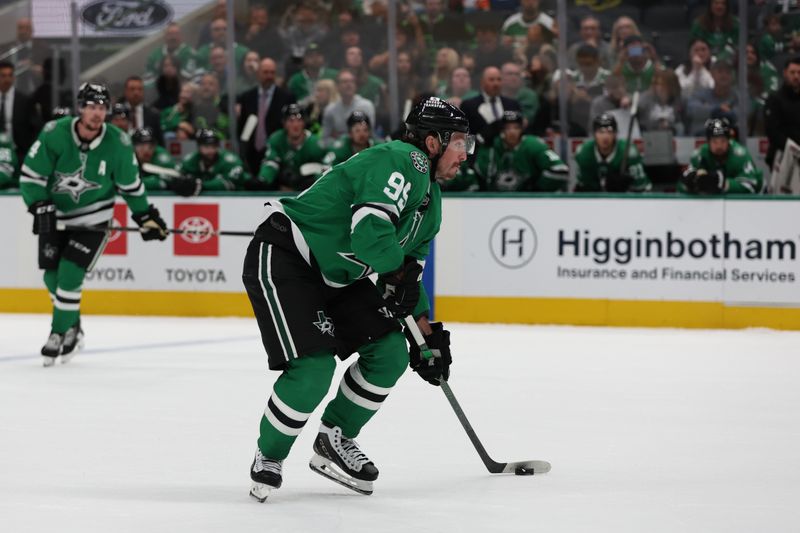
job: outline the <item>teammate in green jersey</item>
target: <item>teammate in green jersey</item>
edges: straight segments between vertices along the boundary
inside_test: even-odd
[[[8,133],[0,133],[0,189],[17,187],[19,179],[18,174],[18,161],[15,144]]]
[[[505,111],[502,119],[502,130],[500,135],[496,137],[491,145],[479,147],[475,166],[485,191],[551,191],[566,190],[568,178],[568,167],[553,150],[537,137],[530,135],[523,135],[523,116],[520,111]]]
[[[138,163],[141,169],[141,178],[147,190],[170,190],[181,196],[196,196],[202,190],[202,183],[199,178],[183,177],[180,173],[179,166],[166,149],[156,144],[155,135],[150,128],[145,127],[136,130],[132,133],[131,138]]]
[[[325,408],[310,465],[313,470],[361,494],[371,494],[379,471],[353,440],[380,407],[409,364],[421,377],[435,385],[448,378],[450,361],[449,334],[440,323],[427,322],[428,301],[420,282],[425,257],[441,223],[441,192],[435,178],[452,179],[474,146],[474,138],[468,134],[468,121],[461,110],[433,96],[418,103],[407,117],[404,138],[369,148],[327,171],[313,186],[298,196],[267,204],[267,218],[258,228],[245,257],[243,279],[259,326],[271,369],[283,372],[276,382],[261,420],[258,447],[251,471],[251,495],[262,502],[282,481],[282,464],[297,436],[330,387],[337,357],[343,359],[358,351],[359,357],[346,371],[335,397]],[[422,359],[414,342],[410,354],[398,319],[414,314],[429,346],[439,356]],[[379,289],[366,277],[377,272]]]
[[[577,181],[575,192],[641,192],[650,190],[652,185],[645,171],[640,153],[636,147],[617,137],[618,126],[615,117],[608,113],[603,113],[594,119],[593,124],[594,138],[582,143],[575,155],[577,166]],[[623,162],[627,159],[627,167],[623,170]]]
[[[330,150],[325,156],[324,160],[324,164],[328,166],[332,166],[345,161],[355,154],[374,145],[369,117],[364,112],[356,110],[351,113],[347,120],[348,135],[336,140]]]
[[[302,110],[298,104],[287,104],[283,110],[283,127],[270,135],[265,156],[260,169],[258,180],[268,189],[278,189],[284,191],[302,191],[311,186],[322,171],[322,163],[326,153],[322,147],[318,136],[306,130]]]
[[[196,141],[198,145],[198,151],[186,156],[181,164],[181,173],[188,179],[200,179],[202,183],[202,190],[213,191],[220,191],[241,189],[245,181],[249,179],[249,175],[244,169],[241,159],[234,153],[220,147],[220,139],[212,129],[199,129],[196,135]]]
[[[101,229],[110,227],[116,194],[121,194],[132,211],[132,217],[140,227],[144,240],[167,239],[166,225],[153,205],[149,205],[129,136],[105,120],[110,100],[108,90],[101,84],[82,84],[78,94],[79,115],[48,122],[30,148],[24,161],[20,183],[23,198],[34,218],[33,233],[39,236],[39,267],[44,270],[44,281],[54,304],[51,333],[41,352],[46,366],[52,366],[60,355],[64,363],[73,356],[83,337],[80,321],[79,309],[84,278],[101,254],[108,238],[108,232]]]
[[[691,158],[689,166],[684,173],[679,184],[679,191],[691,194],[705,194],[709,195],[732,194],[759,194],[763,192],[762,172],[756,168],[752,158],[744,146],[732,139],[732,129],[726,119],[709,119],[705,124],[707,143],[695,150]]]

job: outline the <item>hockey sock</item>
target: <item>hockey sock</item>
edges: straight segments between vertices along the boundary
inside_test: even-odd
[[[325,351],[291,360],[287,367],[275,383],[265,411],[261,419],[258,446],[264,456],[276,460],[282,460],[286,458],[292,446],[311,414],[328,392],[336,365],[335,359],[332,353]]]
[[[57,270],[53,269],[51,270],[45,270],[43,277],[46,287],[49,293],[50,298],[53,303],[55,302],[55,297],[57,286]]]
[[[59,263],[57,274],[57,284],[55,292],[52,326],[52,332],[63,334],[78,321],[82,286],[86,270],[69,260],[63,259]]]
[[[377,341],[359,348],[360,358],[348,368],[343,377],[336,396],[328,405],[321,419],[329,424],[340,427],[344,436],[351,439],[356,437],[362,428],[378,410],[399,378],[404,372],[409,362],[408,350],[404,336],[399,332],[392,332]]]

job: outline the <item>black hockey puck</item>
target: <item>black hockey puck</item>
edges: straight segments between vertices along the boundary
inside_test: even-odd
[[[534,470],[532,468],[528,468],[520,466],[515,469],[515,475],[519,476],[528,475],[532,475],[534,474]]]

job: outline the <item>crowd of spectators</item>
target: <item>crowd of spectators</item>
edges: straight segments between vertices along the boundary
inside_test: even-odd
[[[637,135],[653,132],[703,137],[708,118],[719,118],[735,126],[746,109],[747,130],[738,137],[769,134],[768,98],[779,89],[782,65],[800,51],[800,16],[779,12],[780,6],[768,0],[751,0],[746,57],[748,95],[738,94],[737,81],[739,23],[728,0],[689,0],[684,3],[622,2],[619,9],[591,11],[592,2],[569,2],[569,28],[558,27],[554,3],[546,0],[415,0],[398,2],[397,33],[398,110],[403,117],[420,96],[435,95],[463,108],[482,147],[488,149],[504,131],[506,112],[519,112],[523,134],[548,140],[565,125],[570,137],[593,137],[598,116],[611,114],[626,133],[634,94],[638,94]],[[315,0],[251,2],[245,17],[231,29],[225,19],[225,1],[219,0],[205,27],[196,35],[184,35],[177,22],[165,27],[162,42],[148,54],[145,72],[126,78],[112,115],[130,134],[146,128],[148,142],[160,146],[197,141],[200,132],[212,131],[222,146],[230,146],[230,123],[234,123],[241,162],[241,174],[229,184],[235,188],[292,190],[313,182],[292,161],[297,153],[314,154],[316,176],[325,170],[326,161],[339,160],[344,140],[359,149],[397,136],[390,126],[391,106],[388,84],[387,0]],[[19,21],[16,40],[0,48],[13,51],[0,66],[16,68],[15,112],[41,124],[52,117],[52,67],[34,36],[30,20]],[[34,135],[20,126],[5,127],[11,116],[4,106],[0,111],[0,134],[11,132],[19,164]],[[643,21],[673,18],[683,16],[683,42],[646,26]],[[227,32],[234,32],[235,95],[227,95]],[[568,32],[567,63],[559,66],[556,41],[561,31]],[[370,142],[352,142],[352,129],[368,127]],[[560,84],[566,84],[567,117],[559,117]],[[491,188],[494,176],[478,176],[479,188]],[[464,173],[481,172],[472,158]],[[228,98],[235,98],[235,116],[229,116]],[[539,190],[528,179],[527,190]],[[274,175],[264,169],[280,166]]]

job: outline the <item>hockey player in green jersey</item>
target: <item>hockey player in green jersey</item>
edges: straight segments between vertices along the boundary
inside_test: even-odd
[[[33,233],[39,236],[39,267],[44,270],[44,281],[54,304],[51,333],[41,352],[46,366],[52,366],[60,355],[64,363],[72,357],[83,340],[79,310],[84,277],[101,255],[108,237],[108,231],[98,231],[110,227],[116,194],[121,194],[132,211],[132,217],[140,227],[144,240],[167,239],[167,228],[156,207],[149,205],[129,136],[113,125],[104,123],[110,102],[108,90],[100,84],[82,84],[78,94],[79,115],[48,122],[28,151],[22,169],[20,184],[23,198],[34,218]]]
[[[244,182],[249,179],[249,175],[244,169],[241,159],[234,153],[220,147],[220,139],[212,129],[201,129],[196,132],[197,151],[185,157],[181,165],[180,172],[188,179],[201,179],[201,189],[205,191],[230,191],[243,188]]]
[[[484,190],[508,192],[513,191],[553,191],[566,190],[568,178],[568,167],[553,150],[537,137],[530,135],[523,135],[523,117],[521,111],[505,111],[502,118],[502,129],[500,135],[496,137],[491,145],[479,147],[475,167]]]
[[[19,179],[18,172],[18,161],[15,144],[8,133],[0,133],[0,190],[13,187],[17,187]]]
[[[759,194],[763,192],[763,181],[761,171],[757,169],[750,155],[744,146],[731,138],[732,130],[726,119],[709,119],[705,126],[707,143],[695,150],[691,158],[689,166],[684,173],[679,184],[679,191],[691,194],[719,195],[724,194]]]
[[[435,178],[452,179],[474,146],[474,138],[468,134],[468,121],[461,110],[433,96],[418,103],[407,117],[403,139],[368,148],[326,172],[313,186],[298,196],[267,204],[267,217],[257,229],[244,261],[243,280],[259,325],[271,370],[283,371],[275,383],[261,422],[257,450],[251,469],[251,495],[262,503],[282,482],[282,464],[297,436],[330,387],[337,357],[343,359],[358,351],[360,357],[347,368],[334,399],[325,408],[310,465],[313,470],[361,494],[371,494],[379,471],[353,440],[380,407],[409,364],[421,377],[435,385],[448,378],[450,361],[449,334],[440,323],[427,322],[428,300],[420,281],[425,257],[441,223],[441,193]],[[423,360],[414,342],[409,350],[398,319],[413,314],[436,357]],[[366,277],[377,272],[379,289]]]
[[[306,129],[301,108],[298,104],[287,104],[283,110],[283,127],[270,135],[264,159],[260,168],[258,179],[265,188],[286,191],[302,191],[311,186],[322,171],[322,163],[325,157],[325,150],[321,147],[319,137]]]
[[[347,120],[348,135],[336,140],[330,150],[325,156],[324,160],[324,164],[328,166],[332,166],[345,161],[355,154],[374,145],[369,117],[363,111],[355,110],[350,115]]]
[[[156,144],[155,136],[150,128],[145,127],[136,130],[132,133],[131,138],[140,169],[141,178],[147,191],[170,190],[181,196],[196,196],[202,188],[202,183],[199,178],[183,177],[180,173],[178,165],[166,149]]]
[[[615,116],[605,112],[593,120],[593,138],[581,144],[575,155],[577,166],[577,183],[574,192],[642,192],[650,190],[652,185],[645,171],[640,153],[636,147],[617,137],[618,128]],[[627,168],[622,168],[627,157]]]

